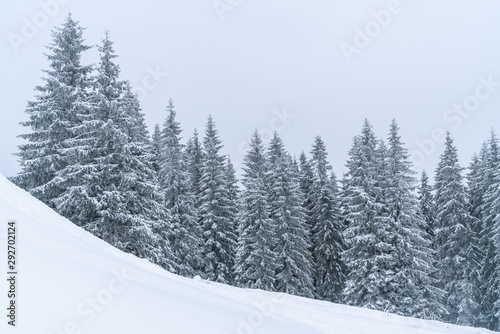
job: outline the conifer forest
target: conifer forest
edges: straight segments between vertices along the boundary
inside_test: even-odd
[[[138,97],[127,80],[121,77],[111,33],[106,32],[97,48],[100,56],[98,63],[84,64],[81,57],[91,48],[85,43],[84,28],[69,14],[62,26],[54,29],[46,54],[50,66],[43,70],[43,84],[35,88],[37,94],[27,105],[21,144],[16,154],[22,169],[11,180],[75,224],[119,249],[145,259],[175,274],[247,288],[267,290],[421,318],[500,330],[500,144],[494,130],[467,167],[459,164],[457,147],[449,132],[436,169],[417,175],[396,119],[387,125],[387,133],[376,134],[368,118],[359,127],[359,133],[354,133],[347,161],[338,161],[330,155],[323,139],[302,137],[304,150],[299,156],[291,155],[277,131],[267,143],[257,130],[251,135],[241,172],[235,169],[230,157],[220,152],[225,143],[217,128],[217,120],[206,114],[205,129],[184,129],[176,117],[183,111],[170,99],[165,100],[164,122],[150,131],[146,125]],[[346,166],[345,175],[334,175],[332,161]]]

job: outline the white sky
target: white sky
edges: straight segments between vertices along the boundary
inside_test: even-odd
[[[143,91],[142,107],[150,128],[164,120],[167,101],[171,97],[174,101],[186,139],[196,127],[202,135],[208,113],[213,116],[225,145],[224,150],[237,165],[242,161],[246,141],[255,128],[266,134],[276,127],[290,152],[297,155],[303,150],[309,152],[315,136],[320,134],[326,142],[331,163],[338,174],[342,174],[353,136],[359,133],[364,117],[372,121],[378,136],[385,138],[391,118],[396,118],[402,129],[403,139],[415,157],[417,171],[424,169],[433,174],[443,145],[430,140],[433,131],[451,131],[459,150],[462,164],[467,166],[471,156],[489,136],[492,126],[500,133],[500,86],[486,87],[481,80],[500,81],[500,2],[492,0],[463,1],[459,0],[431,1],[387,0],[196,0],[130,1],[25,0],[4,2],[0,16],[0,86],[3,113],[0,125],[0,173],[11,177],[20,169],[13,155],[21,141],[15,136],[27,130],[17,124],[29,117],[24,112],[27,100],[32,99],[35,86],[41,84],[42,69],[48,69],[44,48],[51,40],[50,29],[60,26],[69,9],[85,30],[86,44],[98,44],[106,27],[110,29],[124,78]],[[354,47],[357,28],[371,32],[368,45],[360,45],[348,62],[340,48],[348,44]],[[393,10],[389,23],[377,24],[372,11]],[[461,116],[449,108],[466,103],[471,112],[463,111]],[[216,3],[231,6],[231,11],[219,13],[213,8]],[[97,60],[95,47],[83,60],[87,63]],[[426,153],[417,145],[419,141],[431,145]],[[158,82],[153,81],[149,73],[159,71]],[[25,38],[22,44],[12,44],[12,38]],[[49,4],[49,14],[44,14],[42,3]],[[292,114],[283,121],[275,115]],[[36,31],[29,30],[29,24],[37,24]]]

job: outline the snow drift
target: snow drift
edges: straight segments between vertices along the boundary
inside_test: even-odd
[[[428,334],[435,333],[491,333],[487,330],[455,326],[434,321],[427,321],[358,308],[307,299],[283,294],[236,288],[197,279],[188,279],[171,274],[154,265],[118,250],[71,223],[0,175],[0,209],[2,223],[0,229],[0,247],[5,264],[1,266],[7,276],[7,223],[10,218],[16,220],[18,229],[17,256],[18,263],[17,302],[16,327],[7,324],[7,281],[3,278],[0,292],[3,308],[1,333],[52,334],[101,333],[105,334],[138,333],[226,334],[275,333],[297,334],[340,333]]]

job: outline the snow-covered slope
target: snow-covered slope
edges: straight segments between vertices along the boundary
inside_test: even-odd
[[[2,274],[7,276],[6,261],[7,220],[16,219],[18,228],[18,303],[16,327],[7,325],[7,281],[3,278],[0,287],[1,322],[0,333],[52,334],[69,333],[115,334],[130,333],[235,334],[268,333],[304,334],[327,333],[382,333],[386,334],[413,333],[490,333],[486,330],[466,328],[435,322],[402,317],[381,312],[310,300],[282,294],[234,288],[197,279],[187,279],[171,274],[152,264],[117,250],[69,222],[0,175],[0,254]]]

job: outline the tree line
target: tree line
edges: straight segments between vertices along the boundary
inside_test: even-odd
[[[25,141],[17,152],[22,170],[11,180],[68,219],[119,249],[149,260],[171,272],[188,277],[200,276],[205,279],[237,286],[280,292],[429,319],[438,319],[453,323],[500,329],[500,155],[495,132],[473,158],[466,175],[458,160],[458,152],[449,133],[432,184],[425,171],[418,182],[395,120],[391,123],[386,140],[378,139],[367,119],[353,140],[346,166],[348,171],[339,181],[331,170],[324,141],[316,136],[309,154],[302,153],[298,159],[290,154],[276,132],[266,147],[257,131],[253,132],[239,181],[230,158],[220,153],[223,145],[213,119],[209,116],[202,139],[196,131],[183,143],[173,100],[168,101],[165,121],[149,135],[138,100],[128,81],[122,79],[108,31],[98,47],[100,58],[98,64],[81,65],[81,55],[90,48],[83,40],[83,29],[69,14],[61,28],[55,28],[47,55],[50,65],[34,98],[27,106],[28,121],[21,123],[30,130],[21,136]]]

